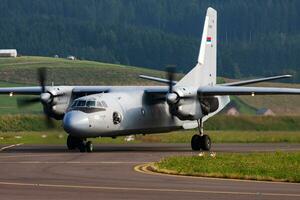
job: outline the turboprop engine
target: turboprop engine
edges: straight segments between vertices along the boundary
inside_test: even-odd
[[[48,122],[50,122],[50,118],[61,119],[62,119],[68,107],[69,103],[71,99],[72,91],[73,88],[69,86],[45,86],[46,78],[46,71],[43,67],[38,70],[38,74],[39,82],[41,87],[41,91],[40,96],[29,98],[31,97],[23,98],[19,98],[18,101],[18,106],[22,107],[32,105],[30,104],[38,103],[42,103],[46,117]]]
[[[43,106],[45,114],[49,116],[58,120],[63,119],[64,115],[67,110],[71,97],[72,91],[72,87],[64,86],[52,86],[47,88],[45,92],[40,94],[40,100]]]
[[[176,116],[182,120],[197,120],[201,118],[206,115],[215,111],[219,108],[219,101],[217,97],[198,97],[197,90],[199,88],[191,87],[179,87],[173,86],[174,82],[173,83],[174,73],[174,69],[168,69],[169,87],[169,91],[166,97],[166,100],[169,106],[170,110],[170,114]]]
[[[193,120],[200,119],[202,116],[201,106],[199,100],[197,96],[197,91],[193,91],[193,89],[191,88],[183,87],[179,87],[177,88],[173,88],[175,89],[171,92],[167,94],[167,102],[169,105],[170,109],[170,113],[175,116],[182,120]]]

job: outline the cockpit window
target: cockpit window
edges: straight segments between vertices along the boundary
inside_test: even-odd
[[[100,101],[97,101],[97,107],[103,107]]]
[[[84,112],[89,113],[100,111],[105,111],[107,107],[107,104],[103,101],[96,101],[96,99],[92,98],[84,100],[85,99],[80,100],[80,99],[74,101],[72,105],[71,104],[71,109],[74,110],[79,110]]]
[[[89,107],[95,107],[96,106],[96,102],[94,101],[87,101],[86,106]]]
[[[74,108],[76,105],[78,101],[74,101],[71,107]]]
[[[86,103],[86,101],[80,100],[79,100],[76,106],[79,107],[84,107]]]
[[[103,106],[104,107],[108,107],[105,101],[101,101],[101,102]]]

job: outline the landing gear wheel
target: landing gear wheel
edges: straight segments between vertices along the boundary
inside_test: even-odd
[[[192,150],[197,151],[199,151],[201,148],[201,136],[197,134],[193,136],[191,140],[191,144]]]
[[[69,150],[73,150],[76,149],[78,141],[78,138],[76,138],[72,136],[69,135],[67,139],[67,146]]]
[[[201,149],[205,151],[209,151],[211,148],[211,140],[209,136],[207,135],[203,135],[201,138]]]
[[[81,152],[86,152],[86,146],[84,141],[81,141],[78,146],[78,148],[80,151]]]
[[[89,152],[93,152],[93,145],[91,141],[88,141],[86,144],[86,151]]]

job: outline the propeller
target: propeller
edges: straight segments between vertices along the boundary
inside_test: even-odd
[[[173,91],[174,80],[175,74],[175,67],[167,67],[166,69],[167,73],[167,77],[169,81],[168,85],[169,87],[168,93],[166,99],[169,105],[173,105],[177,103],[179,101],[179,97],[178,94]]]
[[[166,96],[166,100],[169,106],[169,110],[173,120],[175,115],[176,116],[178,111],[179,101],[183,100],[187,100],[191,102],[186,103],[190,105],[193,104],[196,106],[197,95],[197,91],[196,93],[192,91],[188,92],[188,89],[183,89],[185,92],[182,93],[182,90],[179,94],[179,90],[174,89],[174,83],[175,71],[176,73],[175,67],[167,67],[166,70],[167,71],[168,85],[169,87],[168,92]],[[180,91],[182,89],[181,87]]]
[[[54,97],[59,96],[63,96],[60,94],[55,96],[50,93],[46,91],[46,85],[45,87],[46,79],[46,69],[44,68],[39,68],[38,71],[38,77],[39,83],[41,87],[41,93],[39,97],[26,97],[19,98],[17,99],[17,103],[18,107],[22,108],[25,107],[30,106],[36,103],[41,103],[45,106],[46,106],[52,101]],[[45,122],[48,128],[54,128],[54,123],[52,119],[47,112],[44,112],[45,116]]]

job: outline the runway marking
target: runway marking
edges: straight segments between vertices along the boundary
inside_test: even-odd
[[[23,145],[23,143],[18,143],[20,144],[15,144],[7,146],[0,148],[0,151],[4,151],[4,150],[18,146]]]
[[[134,167],[134,171],[141,173],[148,174],[148,175],[165,176],[181,178],[198,179],[212,180],[229,181],[239,182],[258,183],[277,184],[283,184],[296,185],[300,185],[299,183],[284,182],[268,181],[251,180],[239,179],[225,178],[209,177],[193,176],[179,175],[173,174],[169,174],[157,172],[152,171],[147,169],[149,167],[154,163],[143,163],[145,164],[141,164]]]
[[[7,158],[18,158],[22,157],[20,158],[27,157],[44,157],[57,156],[55,157],[60,156],[58,157],[63,156],[68,156],[75,155],[77,154],[63,153],[65,154],[61,153],[57,153],[55,154],[44,154],[40,155],[30,154],[20,155],[4,156],[0,156],[0,159]]]
[[[57,188],[78,189],[84,189],[105,190],[116,190],[131,191],[135,191],[156,192],[162,192],[193,193],[197,193],[218,194],[237,195],[241,195],[262,196],[276,196],[295,197],[300,197],[300,194],[291,194],[275,193],[271,193],[249,192],[244,192],[224,191],[202,190],[181,189],[161,188],[150,188],[128,187],[120,187],[98,186],[89,186],[77,185],[55,184],[47,184],[31,183],[9,182],[0,182],[0,185],[15,186],[36,187],[40,187],[40,188],[44,187],[49,188]]]
[[[90,161],[85,162],[79,161],[15,161],[9,162],[11,161],[5,162],[1,162],[0,160],[0,164],[137,164],[142,162],[133,162],[113,161],[94,161],[88,162]]]

